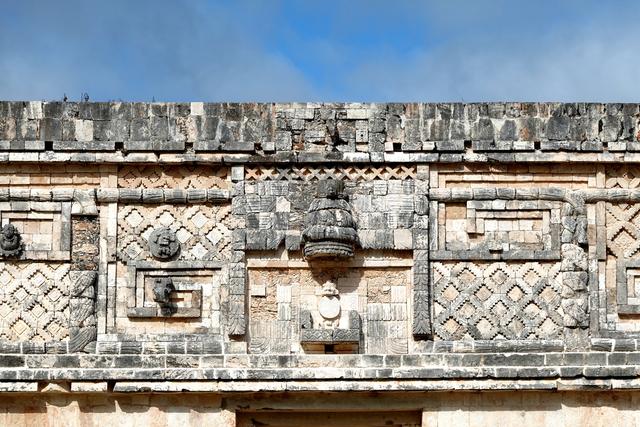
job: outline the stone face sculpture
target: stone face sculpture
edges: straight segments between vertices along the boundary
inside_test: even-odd
[[[356,225],[351,212],[351,207],[344,192],[344,182],[336,180],[329,179],[319,181],[317,190],[316,197],[311,203],[305,219],[305,227],[302,233],[303,253],[306,259],[323,258],[345,258],[352,257],[357,239]]]
[[[323,319],[325,327],[336,327],[341,311],[341,306],[339,297],[339,293],[334,282],[328,281],[322,286],[322,296],[318,302],[318,310]]]
[[[2,229],[0,233],[0,256],[5,257],[16,257],[20,255],[24,249],[24,245],[21,238],[20,234],[16,228],[13,224],[6,224]]]
[[[153,257],[163,260],[170,259],[177,255],[180,249],[180,244],[175,233],[170,228],[161,228],[153,231],[149,238],[149,245],[150,251]]]
[[[163,278],[159,278],[155,279],[154,285],[152,290],[153,294],[153,300],[159,304],[163,315],[172,315],[172,310],[170,296],[171,292],[175,291],[175,287],[171,278],[167,277]]]
[[[320,297],[318,300],[317,310],[321,318],[320,328],[315,329],[312,315],[309,310],[302,310],[300,314],[300,326],[301,342],[304,344],[359,344],[361,333],[361,320],[357,310],[350,310],[346,313],[348,316],[348,325],[346,329],[339,328],[340,317],[344,315],[342,310],[339,292],[334,281],[327,281],[322,287]]]

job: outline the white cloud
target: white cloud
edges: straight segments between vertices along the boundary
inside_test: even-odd
[[[549,32],[529,33],[525,31],[506,34],[500,31],[469,31],[462,37],[452,37],[437,48],[421,50],[406,56],[391,56],[363,62],[347,77],[356,97],[377,101],[500,101],[509,100],[532,101],[561,101],[636,102],[640,100],[640,87],[637,83],[640,63],[635,47],[640,31],[618,20],[595,19],[586,26],[579,22],[570,22]]]

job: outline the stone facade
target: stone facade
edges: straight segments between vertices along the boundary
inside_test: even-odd
[[[0,424],[56,424],[57,415],[86,426],[136,413],[129,422],[229,426],[323,424],[339,426],[492,425],[503,423],[609,424],[611,417],[637,423],[640,363],[640,104],[219,104],[0,102],[0,392]]]

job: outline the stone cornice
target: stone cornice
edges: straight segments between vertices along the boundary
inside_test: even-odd
[[[374,104],[340,103],[239,104],[225,103],[125,103],[119,102],[89,103],[0,101],[0,162],[197,163],[278,163],[351,162],[376,163],[417,162],[640,162],[639,126],[640,104],[550,103],[440,103]]]

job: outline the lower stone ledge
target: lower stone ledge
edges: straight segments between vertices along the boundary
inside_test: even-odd
[[[42,369],[0,369],[0,381],[164,381],[290,381],[383,381],[426,380],[507,380],[516,381],[550,379],[554,380],[565,379],[615,379],[634,380],[640,376],[640,366],[628,365],[624,366],[558,366],[524,367],[513,366],[503,367],[470,367],[390,368],[319,368],[298,369],[284,368],[280,369],[242,368],[213,368],[209,369],[189,368],[165,368],[147,369],[141,368],[83,369],[79,368],[63,369],[58,368]]]
[[[575,378],[577,379],[510,380],[474,379],[466,380],[392,380],[370,381],[204,381],[133,381],[91,382],[87,381],[59,382],[28,382],[12,381],[0,382],[0,393],[85,394],[126,393],[209,393],[220,394],[274,392],[383,392],[476,391],[494,391],[525,390],[568,391],[639,390],[640,390],[640,379],[595,379]]]

